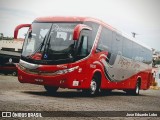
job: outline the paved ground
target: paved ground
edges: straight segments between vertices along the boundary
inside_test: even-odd
[[[0,111],[160,111],[160,91],[158,90],[151,90],[141,91],[140,96],[130,96],[126,94],[122,91],[114,91],[109,95],[100,95],[96,97],[88,97],[82,94],[82,93],[75,90],[61,89],[59,89],[57,94],[53,95],[51,95],[47,94],[43,87],[43,86],[27,84],[22,84],[18,82],[17,77],[10,76],[0,75]],[[117,119],[129,119],[127,118],[108,118],[98,117],[96,118],[83,118],[86,119],[110,119],[108,120]],[[150,119],[148,120],[156,119],[158,120],[158,118],[151,117],[147,118],[140,118],[140,120],[143,119]],[[80,119],[78,118],[63,118],[65,117],[59,118],[53,118],[55,119]],[[131,119],[136,119],[134,120],[138,119],[136,117],[134,118],[128,118]],[[45,119],[49,119],[51,118],[47,118]]]

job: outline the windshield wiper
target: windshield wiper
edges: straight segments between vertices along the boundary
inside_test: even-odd
[[[52,28],[52,25],[54,24],[52,24],[49,30],[45,36],[39,47],[34,51],[32,55],[28,56],[31,58],[32,58],[32,56],[40,50],[40,53],[45,43],[45,41],[47,41]],[[45,51],[46,46],[44,49]]]
[[[43,54],[43,56],[47,53],[48,49],[47,47],[49,46],[50,41],[51,37],[50,34],[52,29],[53,23],[52,24],[50,28],[47,36],[46,43]]]
[[[39,47],[34,51],[32,55],[26,57],[32,58],[33,56],[33,54],[34,56],[36,52],[37,53],[40,49],[40,53],[44,45],[46,38],[46,36],[45,36]]]

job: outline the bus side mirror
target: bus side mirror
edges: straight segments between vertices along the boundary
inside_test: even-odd
[[[17,39],[19,29],[26,27],[29,27],[31,30],[31,24],[21,24],[17,26],[14,31],[14,39]]]
[[[92,30],[92,28],[86,25],[82,24],[78,24],[74,29],[73,36],[73,40],[75,40],[75,41],[79,39],[80,34],[82,30]]]

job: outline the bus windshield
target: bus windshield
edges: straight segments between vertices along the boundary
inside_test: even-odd
[[[67,57],[71,56],[73,51],[74,44],[73,37],[73,31],[75,27],[78,23],[33,23],[32,26],[32,30],[28,32],[27,36],[26,36],[23,48],[22,55],[24,57],[29,57],[33,55],[38,52],[39,54],[40,52],[43,56],[42,59],[49,60],[65,59]]]

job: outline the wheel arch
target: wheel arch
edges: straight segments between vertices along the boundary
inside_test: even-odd
[[[138,82],[141,89],[142,80],[141,76],[138,76],[136,82],[137,83]]]
[[[101,86],[102,80],[102,74],[100,70],[95,70],[93,73],[93,78],[94,76],[98,77],[99,88]]]

